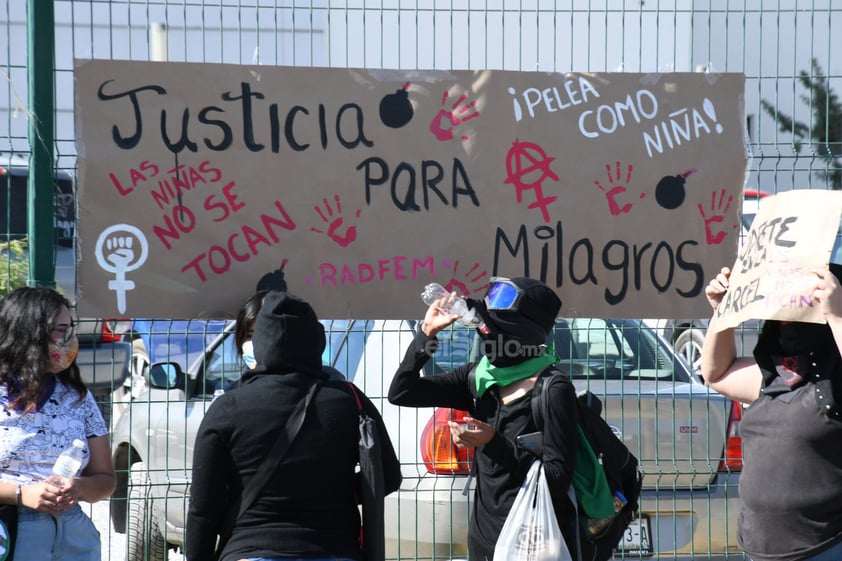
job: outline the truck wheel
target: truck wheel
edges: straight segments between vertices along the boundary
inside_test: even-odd
[[[167,547],[160,529],[159,523],[152,510],[151,483],[143,462],[133,464],[130,469],[129,494],[129,504],[127,536],[128,551],[126,561],[166,561],[167,555]]]
[[[674,344],[676,352],[685,359],[695,373],[699,374],[701,367],[701,351],[704,340],[704,331],[698,328],[690,328],[681,332],[676,339]]]

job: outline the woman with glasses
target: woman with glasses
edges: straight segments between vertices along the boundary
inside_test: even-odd
[[[450,422],[452,441],[458,446],[475,448],[474,459],[476,482],[468,539],[470,561],[492,561],[497,539],[516,496],[535,458],[532,453],[515,445],[517,436],[538,431],[531,414],[531,390],[539,374],[559,359],[545,345],[560,311],[561,301],[552,289],[535,279],[491,277],[486,297],[482,301],[466,299],[482,320],[477,330],[482,339],[482,358],[446,373],[422,377],[421,370],[437,347],[436,334],[457,320],[458,316],[447,311],[455,293],[429,306],[417,337],[411,342],[391,384],[388,401],[396,405],[416,407],[447,407],[467,411],[469,415],[462,424]],[[572,383],[550,383],[547,416],[544,423],[543,463],[561,530],[571,551],[576,540],[573,507],[565,494],[572,481],[577,445],[576,393]],[[474,370],[475,388],[469,387],[470,372]],[[594,558],[583,550],[585,559]]]
[[[52,558],[60,552],[63,560],[100,560],[101,550],[99,534],[91,520],[79,506],[79,501],[94,502],[110,497],[115,485],[115,475],[110,452],[107,426],[92,396],[81,379],[75,360],[78,350],[78,342],[67,299],[53,289],[40,287],[24,287],[14,290],[0,301],[0,402],[3,412],[0,422],[0,504],[16,506],[18,513],[17,538],[13,558],[17,561],[41,561]],[[72,445],[77,438],[85,443],[83,465],[75,476],[65,480],[52,475],[52,469],[60,453]]]

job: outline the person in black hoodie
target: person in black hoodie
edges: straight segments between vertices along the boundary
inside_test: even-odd
[[[535,458],[532,453],[516,446],[516,436],[538,430],[531,413],[531,391],[539,373],[559,359],[544,346],[561,308],[561,301],[551,288],[536,279],[491,277],[485,300],[467,299],[469,306],[483,320],[477,330],[483,341],[483,358],[478,362],[472,362],[435,376],[422,377],[420,372],[437,346],[436,334],[453,323],[459,317],[447,312],[449,301],[434,302],[428,309],[419,332],[409,346],[390,386],[388,400],[395,405],[418,407],[448,407],[469,412],[465,420],[474,429],[450,422],[452,438],[456,446],[475,447],[474,468],[476,475],[475,495],[468,534],[468,556],[471,561],[492,561],[497,540],[517,494]],[[543,439],[543,463],[559,525],[569,549],[575,551],[574,507],[565,494],[572,481],[578,444],[576,394],[572,383],[550,384]],[[469,388],[469,373],[475,369],[475,389]],[[592,558],[591,552],[583,550],[583,558]]]
[[[194,452],[191,488],[184,550],[187,561],[205,561],[216,558],[225,561],[260,558],[335,559],[360,561],[365,557],[360,547],[361,522],[358,507],[360,484],[355,468],[359,460],[359,410],[350,383],[330,380],[322,370],[321,357],[325,344],[325,331],[308,303],[287,292],[268,292],[258,315],[253,340],[257,366],[244,374],[240,388],[219,397],[208,410],[198,431]],[[238,515],[243,494],[267,457],[293,410],[314,382],[318,386],[300,429],[267,482],[242,515]],[[379,412],[361,391],[355,389],[366,414],[375,421],[382,439],[382,481],[386,495],[399,487],[401,480],[400,466]]]

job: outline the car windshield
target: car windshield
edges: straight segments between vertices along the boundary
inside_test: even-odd
[[[639,320],[588,318],[558,319],[547,344],[552,345],[559,360],[559,368],[575,379],[600,380],[640,380],[690,382],[689,372],[652,330]],[[477,360],[481,354],[482,341],[476,336],[470,356]]]
[[[326,334],[326,346],[322,356],[322,362],[337,369],[352,381],[364,351],[366,340],[373,329],[375,323],[371,320],[322,320]]]
[[[424,370],[425,375],[431,375],[452,370],[470,361],[471,356],[475,330],[455,323],[437,334],[439,346],[429,362],[425,365]]]
[[[144,339],[150,363],[161,362],[176,362],[182,365],[190,365],[202,355],[207,347],[224,329],[228,322],[224,320],[186,320],[164,319],[145,319],[139,318],[134,320],[133,327],[134,331]]]
[[[320,320],[325,328],[326,344],[322,357],[322,363],[334,367],[345,373],[355,373],[360,361],[367,337],[373,328],[373,322],[361,320]],[[206,354],[197,358],[202,363],[197,368],[204,373],[205,387],[200,389],[200,393],[211,393],[240,378],[244,369],[244,365],[235,344],[234,322],[230,322],[222,339]],[[200,343],[194,336],[185,338],[186,343],[194,342],[189,351],[194,351],[195,345]],[[170,358],[156,357],[160,360],[176,360],[182,357],[174,357],[170,349]],[[181,338],[171,336],[168,340],[171,347],[174,341]],[[213,332],[214,337],[222,330]]]

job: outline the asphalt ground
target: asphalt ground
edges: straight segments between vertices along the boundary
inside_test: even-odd
[[[92,519],[100,534],[102,546],[102,561],[125,561],[127,553],[127,544],[126,535],[114,532],[110,519],[109,500],[104,500],[94,504],[84,503],[81,504],[82,508]],[[184,557],[178,553],[170,551],[168,561],[183,561]]]

